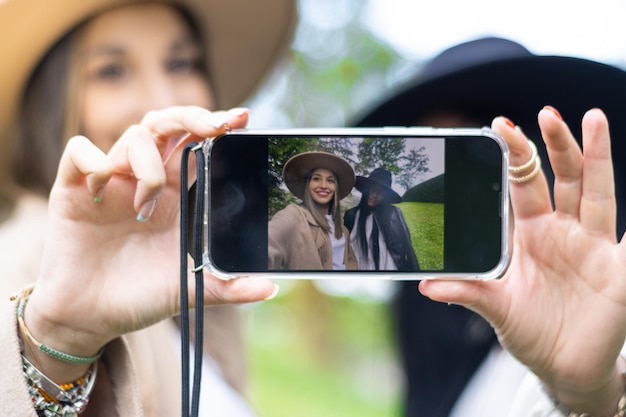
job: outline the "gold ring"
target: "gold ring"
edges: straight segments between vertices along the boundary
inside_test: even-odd
[[[540,170],[541,166],[541,160],[538,154],[536,146],[532,141],[528,140],[531,150],[531,157],[527,162],[522,165],[518,166],[512,166],[508,168],[509,174],[508,178],[510,182],[517,183],[523,183],[528,181],[535,177]]]

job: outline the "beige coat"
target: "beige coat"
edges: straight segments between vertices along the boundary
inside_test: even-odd
[[[15,310],[16,302],[9,302],[9,296],[35,281],[39,271],[38,259],[42,249],[47,215],[47,203],[44,199],[29,196],[21,198],[11,218],[0,225],[0,269],[2,273],[0,280],[0,401],[4,408],[0,414],[15,417],[36,417],[35,412],[27,393],[26,384],[21,373],[22,365]],[[180,415],[181,404],[180,373],[180,357],[176,347],[176,340],[180,338],[179,328],[173,320],[166,320],[156,325],[113,341],[107,347],[101,366],[105,366],[115,385],[115,406],[120,416],[170,417]],[[229,381],[242,379],[241,374],[243,368],[238,341],[231,340],[239,334],[232,329],[238,325],[232,306],[207,309],[205,320],[205,349],[222,368]],[[228,375],[235,375],[229,380]]]
[[[332,249],[330,237],[322,229],[307,209],[299,205],[291,204],[275,214],[269,223],[268,230],[268,268],[273,269],[284,267],[289,270],[332,270]],[[347,269],[357,269],[357,261],[350,245],[349,231],[341,224],[346,243],[346,249],[344,253],[344,263]]]

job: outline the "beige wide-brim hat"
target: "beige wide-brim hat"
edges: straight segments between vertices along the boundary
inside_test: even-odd
[[[295,0],[159,0],[158,3],[177,5],[189,11],[200,29],[206,49],[209,70],[219,109],[226,109],[241,104],[255,89],[290,45],[297,18]],[[0,43],[0,139],[6,141],[17,113],[23,90],[34,69],[52,46],[72,29],[87,19],[104,11],[118,6],[139,3],[139,0],[0,0],[0,26],[3,38]]]
[[[324,168],[330,170],[336,175],[339,186],[337,193],[340,200],[347,196],[351,191],[355,183],[355,173],[353,168],[344,158],[330,153],[322,152],[306,152],[295,155],[285,163],[283,170],[283,179],[288,189],[297,197],[303,201],[307,177],[314,169]]]

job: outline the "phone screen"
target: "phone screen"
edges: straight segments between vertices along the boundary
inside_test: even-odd
[[[327,272],[406,277],[462,274],[480,276],[501,270],[507,261],[507,153],[505,145],[486,129],[427,130],[416,128],[396,132],[355,130],[326,133],[233,131],[213,141],[207,148],[209,165],[208,172],[205,256],[213,269],[229,275],[252,273],[305,273],[310,276]],[[303,183],[294,194],[294,183],[284,177],[292,167],[284,168],[290,158],[309,152],[321,152],[339,157],[353,169],[355,178],[334,172],[335,190],[322,189],[321,195],[339,199],[340,226],[345,233],[325,233],[334,239],[326,238],[318,223],[324,221],[307,214],[308,205],[303,194],[311,191],[312,173],[302,174]],[[333,266],[327,259],[334,245],[342,248],[341,237],[351,249],[357,262],[338,262],[335,254]],[[325,205],[323,214],[329,224],[337,226]],[[376,193],[385,196],[376,202]]]

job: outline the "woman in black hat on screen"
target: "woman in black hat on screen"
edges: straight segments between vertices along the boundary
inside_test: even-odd
[[[375,168],[368,177],[357,176],[355,186],[362,194],[359,205],[347,211],[344,217],[344,223],[350,232],[351,242],[361,270],[386,270],[419,271],[419,264],[412,245],[409,231],[403,216],[401,210],[393,205],[402,201],[401,197],[391,188],[392,176],[390,172],[383,168]]]
[[[619,163],[626,153],[626,125],[622,116],[623,106],[626,99],[626,73],[618,68],[584,59],[556,56],[537,56],[515,42],[499,38],[483,38],[454,46],[444,51],[423,67],[417,77],[367,113],[357,124],[361,126],[420,125],[439,127],[479,127],[489,125],[495,116],[505,115],[515,122],[531,139],[542,137],[537,124],[537,112],[547,104],[556,107],[564,120],[578,121],[589,108],[602,108],[611,123],[612,149],[618,208],[617,232],[620,237],[626,229],[626,164]],[[401,282],[393,305],[402,364],[406,376],[405,415],[436,417],[478,415],[482,417],[507,415],[525,369],[501,348],[491,326],[477,314],[461,306],[442,304],[421,296],[416,290],[416,282]],[[554,178],[543,140],[535,140],[547,180],[552,183]]]

